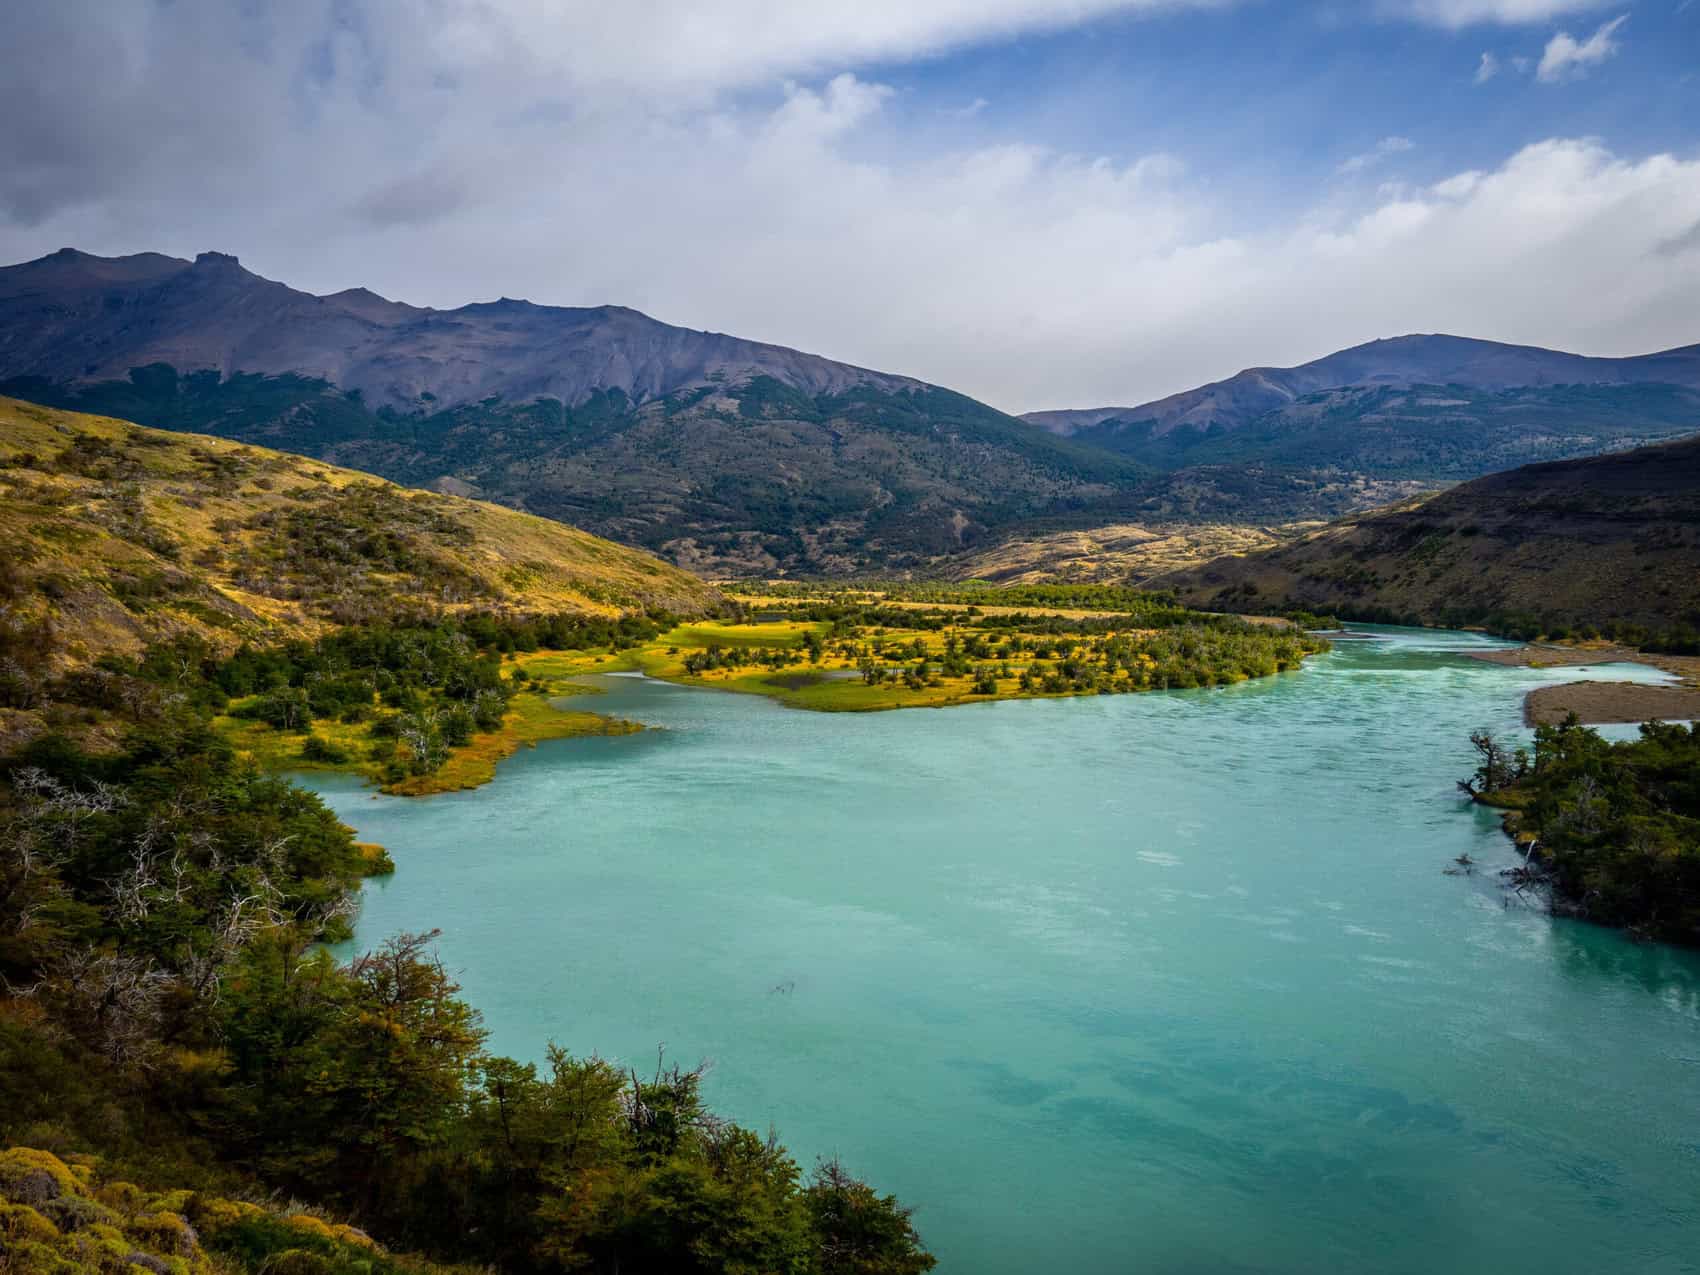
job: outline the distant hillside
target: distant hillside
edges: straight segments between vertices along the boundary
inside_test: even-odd
[[[1347,474],[1370,479],[1450,482],[1528,463],[1588,455],[1700,432],[1700,345],[1631,359],[1603,359],[1447,336],[1414,336],[1370,343],[1291,369],[1260,368],[1144,406],[1030,414],[1028,419],[1075,439],[1168,471],[1252,466],[1297,475]]]
[[[1066,436],[1114,423],[1126,426],[1149,423],[1151,434],[1159,437],[1180,428],[1235,430],[1311,394],[1346,387],[1406,389],[1419,386],[1457,386],[1489,391],[1531,387],[1667,384],[1700,390],[1700,345],[1630,358],[1600,358],[1441,334],[1428,334],[1372,341],[1292,368],[1251,367],[1227,379],[1137,406],[1030,412],[1023,418]]]
[[[208,252],[192,262],[151,254],[108,260],[69,250],[0,271],[0,391],[39,402],[255,442],[366,469],[407,484],[484,497],[661,551],[680,562],[719,571],[851,570],[868,563],[908,563],[982,543],[1013,522],[1090,506],[1139,482],[1149,471],[1123,457],[1080,446],[948,390],[771,345],[674,327],[621,307],[568,309],[508,300],[442,311],[410,307],[359,289],[320,298],[253,275],[232,257]]]
[[[1302,529],[1206,523],[1150,526],[1130,522],[1012,539],[993,548],[950,561],[949,574],[958,580],[982,580],[1001,585],[1066,583],[1077,584],[1138,585],[1154,577],[1207,562],[1228,554],[1242,554],[1270,548],[1296,537]]]
[[[334,624],[372,618],[405,606],[454,612],[474,609],[611,614],[657,608],[695,614],[711,609],[719,595],[700,581],[645,554],[553,522],[453,496],[414,491],[319,462],[214,438],[161,431],[0,398],[0,615],[15,653],[20,634],[39,629],[38,654],[72,658],[131,652],[177,633],[195,633],[228,647],[243,639],[317,633]]]
[[[1700,629],[1700,438],[1592,458],[1529,466],[1463,484],[1437,496],[1343,520],[1284,547],[1161,577],[1154,583],[1176,589],[1188,603],[1226,610],[1298,608],[1356,618],[1450,625],[1483,624],[1501,631],[1533,633],[1595,628],[1635,639],[1637,629],[1654,638]]]

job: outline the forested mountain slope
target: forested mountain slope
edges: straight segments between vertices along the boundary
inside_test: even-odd
[[[1272,524],[1332,517],[1518,464],[1601,453],[1700,431],[1700,346],[1629,359],[1604,359],[1442,335],[1379,340],[1294,368],[1260,368],[1147,405],[1013,417],[951,390],[765,343],[676,327],[619,306],[556,307],[509,299],[442,310],[405,305],[357,288],[319,297],[255,275],[229,255],[97,257],[69,250],[0,271],[0,394],[293,451],[424,488],[493,500],[639,546],[707,574],[938,572],[1009,541],[1117,524]]]

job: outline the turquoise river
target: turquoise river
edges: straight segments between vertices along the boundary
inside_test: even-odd
[[[366,892],[357,942],[440,926],[442,951],[504,1053],[537,1058],[547,1040],[647,1068],[663,1041],[671,1059],[713,1062],[706,1089],[717,1110],[761,1131],[773,1125],[805,1166],[828,1154],[908,1202],[945,1275],[1033,1272],[1700,1272],[1700,958],[1506,904],[1493,871],[1513,858],[1491,815],[1461,802],[1453,783],[1473,765],[1466,734],[1479,725],[1516,733],[1525,690],[1562,677],[1659,677],[1636,666],[1547,672],[1494,666],[1464,655],[1491,643],[1469,635],[1377,629],[1290,675],[1213,691],[992,704],[936,711],[821,716],[746,697],[612,677],[595,707],[664,728],[632,736],[553,742],[511,759],[484,789],[422,800],[383,798],[336,779],[312,782],[361,835],[389,846],[400,871]],[[1484,866],[1469,878],[1443,871],[1466,851]]]

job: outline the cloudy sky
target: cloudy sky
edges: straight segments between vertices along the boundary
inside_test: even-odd
[[[112,0],[5,0],[0,43],[0,261],[21,261],[70,245],[98,253],[232,251],[252,270],[322,294],[357,284],[414,303],[448,306],[505,295],[558,304],[626,303],[670,322],[770,340],[949,385],[1009,410],[1138,402],[1257,364],[1290,364],[1381,335],[1440,330],[1604,354],[1700,343],[1700,0],[1361,0]]]

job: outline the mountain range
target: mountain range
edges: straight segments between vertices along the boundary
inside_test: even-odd
[[[1600,358],[1444,335],[1414,335],[1367,343],[1294,368],[1253,368],[1233,377],[1136,407],[1033,413],[1025,418],[1060,434],[1167,471],[1223,465],[1345,472],[1375,478],[1451,482],[1523,464],[1630,447],[1700,429],[1700,345],[1629,358]]]
[[[1253,367],[1223,380],[1137,406],[1030,412],[1023,418],[1066,436],[1118,422],[1129,426],[1148,423],[1157,437],[1185,428],[1235,430],[1321,391],[1350,387],[1407,390],[1423,386],[1466,386],[1483,392],[1579,385],[1616,386],[1660,383],[1700,390],[1700,344],[1631,358],[1601,358],[1440,334],[1426,334],[1376,340],[1291,368]]]
[[[300,376],[358,393],[371,408],[442,410],[496,398],[520,403],[546,397],[576,408],[601,393],[639,404],[725,379],[765,375],[806,394],[838,394],[859,386],[891,392],[924,388],[919,381],[876,373],[781,347],[663,324],[625,307],[562,308],[506,299],[445,311],[393,302],[360,287],[320,297],[259,277],[227,253],[203,252],[193,262],[151,253],[110,260],[68,249],[0,272],[0,325],[7,373],[75,383],[127,378],[134,367],[160,363],[182,371]]]
[[[509,299],[442,310],[406,305],[358,288],[319,297],[255,275],[230,255],[97,257],[70,249],[0,271],[0,393],[161,427],[213,433],[367,470],[405,484],[493,500],[648,548],[702,572],[835,574],[925,568],[1009,541],[1104,525],[1269,524],[1332,517],[1520,463],[1614,450],[1700,430],[1700,346],[1632,359],[1600,359],[1440,335],[1377,341],[1293,369],[1260,369],[1139,407],[1010,415],[943,387],[770,344],[668,325],[624,307],[562,308]]]

